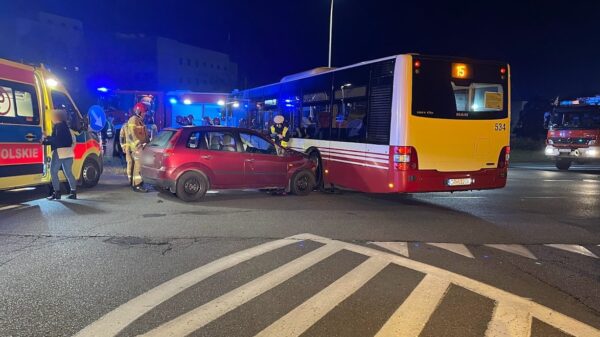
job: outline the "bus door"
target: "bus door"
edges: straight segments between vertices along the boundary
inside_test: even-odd
[[[44,157],[43,148],[40,143],[42,136],[42,129],[40,121],[40,112],[37,94],[34,85],[0,79],[0,189],[4,189],[35,184],[40,184],[44,171]]]

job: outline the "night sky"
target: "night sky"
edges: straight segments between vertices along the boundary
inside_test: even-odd
[[[340,66],[371,59],[407,52],[460,56],[508,61],[512,66],[514,99],[528,99],[538,96],[567,96],[600,93],[600,1],[469,1],[433,2],[429,1],[335,0],[333,66]],[[111,0],[95,1],[63,1],[53,0],[16,1],[0,0],[4,9],[17,5],[3,15],[31,13],[41,10],[82,20],[86,31],[108,31],[135,32],[164,36],[202,47],[229,53],[239,65],[240,88],[278,81],[282,76],[327,64],[329,0],[284,0],[144,1]]]

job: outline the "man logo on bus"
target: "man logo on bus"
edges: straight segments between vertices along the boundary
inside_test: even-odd
[[[3,116],[8,114],[11,110],[11,100],[9,95],[3,87],[0,87],[0,116]]]

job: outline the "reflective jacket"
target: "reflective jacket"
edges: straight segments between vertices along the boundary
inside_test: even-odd
[[[143,119],[135,114],[128,120],[127,125],[127,130],[125,135],[127,142],[127,147],[132,151],[134,151],[142,146],[148,142],[148,134],[146,126]]]
[[[276,127],[276,125],[272,125],[270,129],[272,135],[273,134],[281,135],[283,138],[280,139],[279,137],[275,138],[275,142],[285,148],[288,147],[288,143],[290,139],[290,137],[289,130],[287,126],[284,126],[280,128]]]

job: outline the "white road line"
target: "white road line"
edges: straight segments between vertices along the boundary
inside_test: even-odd
[[[528,258],[536,260],[538,258],[525,247],[521,245],[511,244],[486,244],[485,246],[497,249],[506,252],[522,256]]]
[[[590,179],[583,179],[584,182],[588,182],[599,183],[600,181],[600,180]]]
[[[533,196],[529,197],[521,197],[521,199],[564,199],[567,197],[553,196]]]
[[[488,197],[480,196],[433,196],[430,198],[441,199],[485,199]]]
[[[259,333],[254,337],[286,337],[299,336],[307,330],[336,306],[359,289],[389,264],[389,261],[376,257],[372,257],[367,260],[300,305]]]
[[[286,281],[303,271],[341,250],[341,244],[331,243],[317,249],[300,257],[229,292],[156,328],[142,335],[144,337],[183,337],[190,334],[232,310]]]
[[[408,246],[407,242],[369,242],[375,245],[385,249],[401,255],[407,257],[409,257],[409,253]]]
[[[544,246],[546,246],[558,249],[565,251],[583,255],[594,258],[598,258],[598,256],[597,256],[586,248],[582,246],[578,245],[560,244],[547,244]]]
[[[18,208],[24,206],[20,204],[17,205],[9,205],[1,207],[0,206],[0,211],[10,210],[13,209]]]
[[[418,337],[435,310],[442,301],[450,285],[449,281],[427,274],[419,284],[393,314],[374,337]]]
[[[483,296],[499,301],[510,301],[515,309],[526,309],[534,317],[556,328],[574,336],[589,337],[600,337],[600,330],[537,303],[527,298],[521,297],[500,289],[452,272],[403,257],[366,247],[348,243],[345,243],[344,249],[360,254],[368,256],[380,256],[389,258],[392,263],[424,273],[433,275]],[[301,234],[292,237],[299,239],[317,241],[325,244],[336,241],[326,238],[310,234]]]
[[[282,247],[298,242],[298,240],[292,239],[283,239],[281,240],[273,241],[235,253],[212,262],[179,276],[156,287],[144,293],[111,311],[79,332],[75,337],[112,337],[116,335],[138,318],[150,311],[155,307],[183,291],[203,280],[215,274],[255,257]]]
[[[501,302],[496,304],[491,321],[489,323],[486,332],[485,337],[530,337],[532,318],[528,311],[515,309],[511,302]]]
[[[542,181],[549,182],[573,182],[577,180],[567,179],[545,179]]]
[[[426,243],[429,245],[443,249],[469,258],[475,258],[473,255],[466,246],[462,244],[442,243]]]

